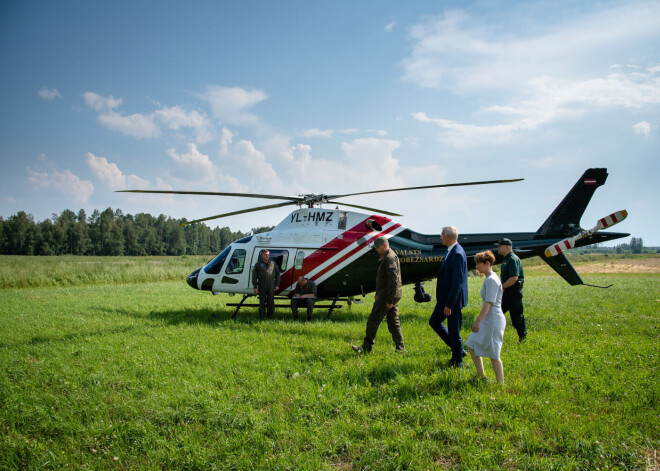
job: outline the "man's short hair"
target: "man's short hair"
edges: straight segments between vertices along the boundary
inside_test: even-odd
[[[459,232],[457,228],[453,226],[446,226],[442,228],[441,234],[449,236],[453,238],[454,239],[458,239]]]
[[[384,244],[388,242],[387,238],[383,236],[379,236],[381,237],[376,238],[373,245],[374,245],[374,248],[377,248]]]

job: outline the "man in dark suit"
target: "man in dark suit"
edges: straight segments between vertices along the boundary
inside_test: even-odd
[[[457,243],[458,237],[458,230],[452,226],[442,228],[442,243],[448,248],[438,273],[436,292],[436,305],[428,323],[446,344],[452,349],[452,355],[450,365],[458,368],[462,367],[462,360],[464,355],[463,344],[460,334],[462,322],[462,308],[466,306],[468,298],[467,275],[467,262],[466,255],[462,247]],[[443,323],[447,318],[447,328]]]

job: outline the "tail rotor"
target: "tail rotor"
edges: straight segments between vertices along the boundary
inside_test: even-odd
[[[575,236],[564,239],[550,246],[546,249],[544,254],[547,258],[561,254],[563,251],[572,249],[580,239],[590,236],[599,231],[613,226],[621,222],[626,218],[628,214],[626,210],[623,210],[612,213],[604,218],[598,220],[596,226],[589,230],[584,230]]]

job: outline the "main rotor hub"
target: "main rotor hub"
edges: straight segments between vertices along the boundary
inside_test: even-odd
[[[313,208],[315,204],[320,204],[328,202],[327,195],[323,194],[304,194],[298,196],[302,199],[299,206],[306,204],[309,208]]]

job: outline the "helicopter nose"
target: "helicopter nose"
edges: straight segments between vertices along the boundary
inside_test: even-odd
[[[188,276],[186,280],[189,285],[190,286],[195,289],[199,289],[198,284],[198,275],[201,269],[201,268],[196,270],[189,275]]]

